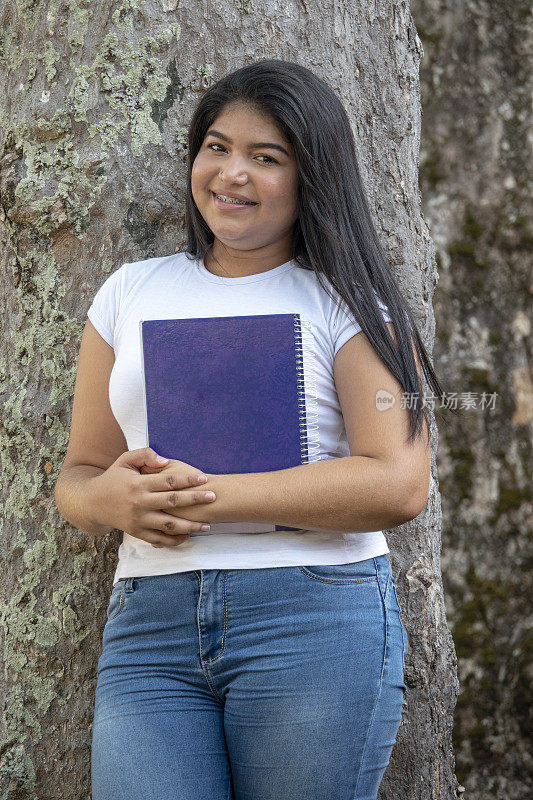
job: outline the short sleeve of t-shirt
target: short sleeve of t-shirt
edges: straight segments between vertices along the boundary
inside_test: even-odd
[[[337,302],[332,304],[332,309],[330,319],[330,327],[335,357],[339,350],[350,338],[358,333],[362,330],[361,326],[356,322],[347,305],[343,299],[337,296]],[[385,323],[393,320],[388,311],[388,307],[376,296],[379,305]]]
[[[120,304],[122,271],[120,267],[108,276],[108,277],[98,290],[87,312],[88,317],[98,332],[107,343],[114,347],[114,334],[115,326],[119,311]]]

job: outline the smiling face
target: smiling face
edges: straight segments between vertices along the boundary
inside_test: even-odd
[[[273,122],[244,106],[234,103],[224,107],[208,130],[192,166],[191,175],[191,190],[197,208],[214,235],[213,251],[217,257],[222,256],[225,264],[231,266],[234,259],[242,261],[244,253],[251,267],[270,267],[274,261],[281,259],[280,264],[289,259],[292,228],[298,216],[297,199],[297,168],[292,149]],[[214,195],[239,196],[256,204],[236,205],[221,202]]]

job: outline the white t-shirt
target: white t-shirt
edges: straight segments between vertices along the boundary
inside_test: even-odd
[[[350,456],[343,418],[334,382],[333,365],[335,356],[342,345],[361,330],[343,300],[332,288],[336,303],[320,285],[314,272],[301,268],[293,260],[262,273],[239,277],[225,277],[211,274],[201,259],[193,259],[183,252],[123,265],[109,276],[97,292],[87,315],[104,340],[115,349],[115,361],[108,384],[111,409],[124,434],[129,450],[148,446],[146,431],[139,320],[286,313],[301,314],[306,407],[315,412],[307,415],[310,462]],[[194,535],[178,547],[153,548],[151,544],[124,532],[114,582],[123,577],[153,575],[201,569],[248,568],[349,563],[388,553],[389,549],[383,531],[349,532],[329,530],[275,531],[275,526],[255,523],[212,523],[209,534]],[[391,320],[385,305],[377,298],[385,321]]]

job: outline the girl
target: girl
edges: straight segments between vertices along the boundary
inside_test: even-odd
[[[225,76],[203,94],[190,122],[186,212],[188,243],[184,252],[121,265],[99,289],[88,312],[79,355],[69,446],[55,492],[60,513],[74,525],[96,537],[117,528],[124,532],[108,608],[96,685],[91,758],[92,800],[280,800],[374,800],[395,742],[404,703],[404,655],[408,646],[382,531],[409,521],[425,509],[430,481],[430,447],[420,365],[434,390],[441,391],[413,319],[382,252],[363,191],[350,124],[342,104],[326,83],[300,64],[264,59]],[[310,323],[311,336],[304,344],[304,369],[313,364],[318,435],[316,457],[301,466],[271,472],[202,475],[203,466],[170,459],[160,464],[154,451],[146,446],[138,319],[209,317],[297,312]],[[402,390],[415,400],[401,403]]]

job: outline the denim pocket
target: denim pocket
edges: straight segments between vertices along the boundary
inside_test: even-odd
[[[334,565],[314,565],[298,566],[298,570],[308,577],[318,581],[334,584],[354,584],[372,581],[377,581],[377,572],[375,563],[373,558],[369,558],[360,561]]]
[[[120,579],[113,587],[107,609],[107,620],[110,621],[118,616],[124,608],[125,602],[125,579]]]

